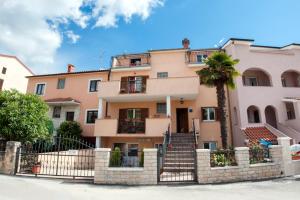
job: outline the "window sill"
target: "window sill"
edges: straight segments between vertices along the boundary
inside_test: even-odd
[[[202,120],[202,122],[218,122],[215,120]]]

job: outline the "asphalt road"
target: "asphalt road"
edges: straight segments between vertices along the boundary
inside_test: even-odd
[[[215,200],[266,200],[270,199],[275,200],[295,200],[300,198],[300,177],[287,178],[258,182],[248,182],[229,184],[205,185],[177,185],[139,186],[119,186],[95,185],[87,183],[76,183],[64,180],[54,179],[19,177],[0,175],[0,200],[70,200],[116,200],[172,200],[187,200],[192,199]]]

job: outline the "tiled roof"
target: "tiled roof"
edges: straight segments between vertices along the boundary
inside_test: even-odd
[[[111,70],[109,69],[104,69],[100,70],[94,70],[86,71],[70,72],[61,73],[49,74],[43,74],[39,75],[27,76],[27,78],[36,77],[54,76],[61,75],[70,75],[77,74],[92,73],[104,72],[108,72]]]
[[[68,98],[60,98],[48,99],[44,101],[50,103],[59,102],[72,102],[79,103],[81,102],[70,97],[66,97]]]
[[[277,136],[275,135],[269,130],[265,127],[247,127],[247,128],[243,130],[247,138],[248,140],[249,138],[249,145],[251,145],[258,144],[259,140],[259,139],[263,139],[267,141],[274,143],[272,144],[277,144]]]

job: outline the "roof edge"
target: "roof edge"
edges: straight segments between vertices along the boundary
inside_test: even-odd
[[[17,56],[4,54],[0,54],[0,56],[4,57],[13,58],[17,60],[21,65],[33,75],[35,75],[35,73],[21,61]]]

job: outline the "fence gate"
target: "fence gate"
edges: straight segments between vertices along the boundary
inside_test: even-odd
[[[68,138],[57,136],[51,141],[39,141],[35,143],[26,143],[21,146],[18,150],[17,155],[16,174],[19,175],[52,176],[71,177],[75,178],[78,177],[89,178],[93,178],[94,174],[94,161],[95,157],[94,150],[94,146],[85,141],[81,139],[75,138]]]

